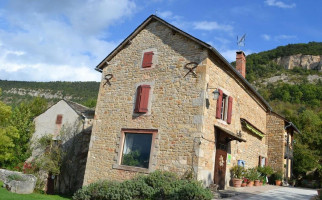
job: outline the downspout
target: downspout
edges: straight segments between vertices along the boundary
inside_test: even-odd
[[[285,126],[284,128],[287,132],[287,145],[286,149],[287,148],[286,152],[287,154],[286,153],[287,158],[286,165],[286,174],[285,178],[288,183],[288,177],[289,161],[289,130],[288,132],[287,128],[293,125],[292,124],[290,121],[289,125]]]

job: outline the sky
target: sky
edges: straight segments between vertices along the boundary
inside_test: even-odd
[[[247,54],[256,53],[292,43],[306,43],[311,41],[322,42],[322,0],[316,0],[180,0],[46,0],[0,0],[0,80],[37,81],[100,81],[101,74],[93,69],[139,25],[153,13],[161,18],[214,47],[230,62],[235,60],[235,51],[240,48]],[[241,36],[246,34],[245,46],[237,47],[237,36]]]

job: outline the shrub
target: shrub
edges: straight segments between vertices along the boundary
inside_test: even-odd
[[[200,182],[193,180],[189,180],[179,179],[175,174],[168,172],[163,172],[157,171],[152,173],[147,176],[139,176],[131,180],[125,181],[121,183],[113,181],[100,181],[96,182],[84,187],[76,192],[73,197],[74,200],[129,200],[133,199],[137,200],[142,199],[160,199],[179,200],[183,199],[200,200],[208,200],[212,199],[212,193],[207,189],[203,188]]]

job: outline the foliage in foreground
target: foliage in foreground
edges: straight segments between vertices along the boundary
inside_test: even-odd
[[[156,199],[179,200],[183,199],[188,200],[208,200],[212,199],[212,193],[207,189],[203,188],[200,182],[193,180],[179,179],[174,173],[157,171],[145,176],[139,176],[131,180],[126,181],[122,182],[106,181],[100,181],[89,185],[84,187],[76,192],[73,197],[73,200],[92,200],[96,199],[105,200],[111,200],[152,199]]]

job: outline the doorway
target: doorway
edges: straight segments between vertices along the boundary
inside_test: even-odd
[[[218,184],[218,189],[223,190],[225,187],[225,182],[226,168],[227,152],[229,139],[228,141],[226,135],[222,130],[216,129],[216,150],[215,163],[214,178],[214,182],[217,186]]]

